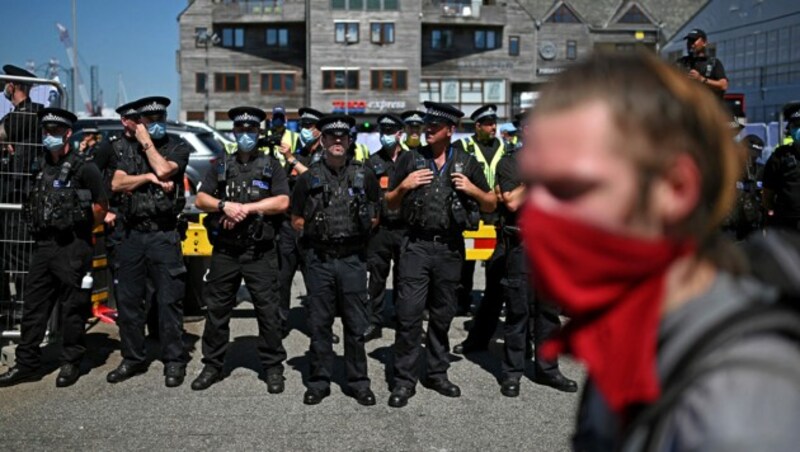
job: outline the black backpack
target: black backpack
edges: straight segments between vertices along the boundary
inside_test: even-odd
[[[751,267],[751,274],[760,281],[777,288],[781,295],[776,303],[752,302],[745,307],[718,319],[676,362],[671,371],[662,382],[662,395],[657,402],[643,409],[627,429],[624,439],[620,444],[624,447],[636,434],[640,443],[642,434],[647,435],[640,450],[654,450],[658,445],[654,442],[662,436],[667,417],[686,390],[701,377],[720,368],[752,367],[765,368],[776,374],[785,375],[800,386],[800,375],[795,369],[770,360],[755,358],[725,361],[721,363],[704,359],[723,346],[736,342],[747,336],[770,334],[784,335],[800,345],[800,236],[797,232],[769,230],[766,234],[756,233],[741,245]]]

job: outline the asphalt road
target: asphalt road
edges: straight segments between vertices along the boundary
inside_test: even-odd
[[[231,325],[232,341],[226,362],[227,378],[203,392],[193,392],[188,385],[201,369],[199,345],[203,322],[187,323],[185,341],[192,356],[185,385],[172,389],[164,387],[157,342],[148,343],[154,360],[147,373],[114,386],[105,381],[106,374],[121,361],[116,326],[99,324],[88,330],[89,354],[83,365],[84,375],[72,388],[56,389],[57,345],[45,347],[46,363],[54,370],[40,381],[0,389],[0,450],[222,450],[365,451],[369,450],[412,451],[468,451],[479,450],[568,451],[578,397],[534,384],[529,376],[523,380],[520,397],[511,400],[500,394],[497,380],[503,343],[497,336],[489,351],[465,357],[454,356],[449,378],[462,387],[462,397],[451,400],[418,385],[416,396],[402,410],[388,407],[387,364],[390,360],[394,331],[385,329],[383,339],[368,343],[369,371],[378,405],[365,408],[341,392],[344,383],[343,344],[336,345],[336,375],[330,396],[317,406],[302,405],[303,380],[309,369],[305,354],[310,340],[302,328],[305,316],[297,298],[305,293],[299,275],[294,283],[293,331],[284,342],[288,353],[285,393],[268,395],[265,383],[258,378],[261,367],[255,355],[257,326],[248,302],[241,304]],[[469,318],[455,318],[450,336],[451,347],[466,338],[465,324]],[[584,370],[572,361],[563,360],[562,372],[581,382]],[[483,288],[483,269],[476,270],[476,287]],[[334,329],[341,335],[341,325],[338,319]]]

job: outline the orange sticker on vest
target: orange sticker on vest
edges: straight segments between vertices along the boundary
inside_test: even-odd
[[[389,184],[389,180],[388,176],[382,176],[380,179],[380,187],[383,189],[388,189]]]

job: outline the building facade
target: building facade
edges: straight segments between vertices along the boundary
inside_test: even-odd
[[[234,105],[249,104],[269,110],[276,105],[284,105],[291,119],[304,104],[325,112],[345,112],[369,122],[380,114],[418,108],[426,100],[453,103],[468,115],[482,104],[497,103],[500,117],[506,119],[531,106],[540,87],[565,67],[597,49],[627,51],[642,46],[658,51],[666,33],[673,33],[705,2],[697,0],[675,0],[667,7],[652,0],[192,0],[178,18],[180,39],[177,61],[181,84],[180,120],[201,120],[222,129],[230,128],[225,112]]]
[[[692,29],[701,28],[708,34],[709,52],[724,64],[729,81],[728,94],[744,94],[744,106],[748,122],[769,122],[778,120],[781,107],[786,102],[800,99],[800,3],[795,0],[748,1],[742,0],[712,0],[672,35],[663,50],[663,56],[674,61],[686,52],[683,37]]]

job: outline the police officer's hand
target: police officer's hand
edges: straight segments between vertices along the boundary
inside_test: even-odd
[[[402,184],[405,189],[410,190],[416,189],[418,187],[426,185],[431,183],[433,179],[433,172],[429,169],[428,168],[417,170],[411,173],[403,180]]]
[[[110,227],[114,227],[117,216],[114,212],[108,211],[105,216],[104,219],[104,223],[108,225]]]
[[[698,71],[694,69],[691,69],[688,73],[689,78],[693,79],[694,80],[698,80],[702,79],[702,77]]]
[[[280,146],[279,151],[282,155],[287,156],[291,154],[291,147],[290,143],[282,142]]]
[[[450,176],[456,190],[462,192],[471,196],[478,188],[470,181],[468,177],[461,173],[454,173]]]
[[[164,191],[168,193],[171,193],[175,188],[174,182],[173,181],[169,181],[163,182],[165,181],[160,181],[159,183]]]
[[[226,202],[224,207],[223,212],[228,217],[235,223],[238,223],[244,220],[247,216],[247,212],[243,205],[239,203],[233,202]]]
[[[144,146],[147,142],[152,142],[150,135],[146,127],[142,124],[136,124],[135,136],[138,142]]]
[[[236,226],[237,222],[233,221],[230,217],[226,216],[225,215],[222,219],[222,225],[224,229],[230,230],[234,228]]]

